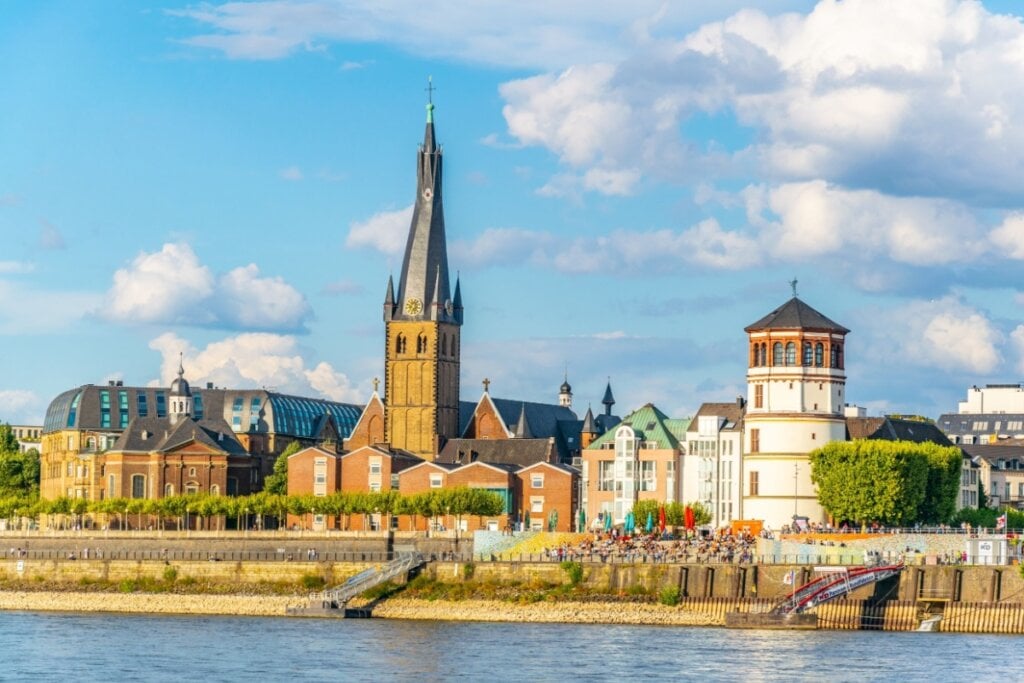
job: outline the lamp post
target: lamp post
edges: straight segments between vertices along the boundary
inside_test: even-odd
[[[798,481],[799,463],[794,463],[794,524],[798,513]]]

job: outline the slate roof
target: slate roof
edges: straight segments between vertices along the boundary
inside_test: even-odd
[[[960,445],[961,449],[973,458],[984,460],[991,464],[995,465],[1000,461],[1010,461],[1015,460],[1024,462],[1024,446],[1012,445],[974,444]]]
[[[579,450],[582,422],[570,408],[554,404],[538,403],[499,398],[488,395],[507,429],[514,433],[521,416],[525,414],[531,437],[537,439],[554,438],[559,460],[568,461],[574,452]],[[465,434],[478,404],[460,400],[460,434]]]
[[[173,425],[169,418],[145,417],[132,420],[116,441],[111,450],[122,452],[166,452],[194,441],[229,455],[248,456],[247,452],[234,435],[227,423],[222,420],[197,420],[186,418]]]
[[[544,461],[548,462],[557,457],[557,450],[550,438],[534,438],[532,439],[451,439],[444,446],[434,461],[438,463],[457,464],[467,464],[474,461],[484,462],[490,464],[508,464],[520,467]]]
[[[944,446],[953,445],[943,432],[934,424],[920,421],[886,417],[847,417],[846,422],[847,439],[876,439],[897,441],[909,441],[919,443],[925,443],[929,442]]]
[[[849,333],[850,330],[833,321],[802,301],[798,297],[794,297],[756,322],[744,328],[746,332],[774,329],[804,329],[837,332],[844,334]]]
[[[745,406],[737,401],[732,402],[709,402],[702,404],[689,423],[687,431],[694,432],[698,431],[698,418],[704,416],[715,416],[723,418],[727,421],[722,429],[738,429],[741,427],[743,418],[745,411]]]
[[[679,449],[681,439],[675,434],[681,429],[685,434],[685,429],[682,425],[683,421],[689,424],[687,420],[672,420],[663,413],[652,404],[648,403],[622,419],[620,425],[630,426],[639,440],[657,442],[659,448],[668,449]],[[615,437],[615,431],[608,431],[592,443],[587,450],[600,449],[605,443],[614,443]]]

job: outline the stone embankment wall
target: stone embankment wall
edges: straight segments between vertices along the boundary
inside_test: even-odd
[[[0,590],[0,610],[96,612],[170,614],[234,615],[247,616],[281,616],[285,614],[286,607],[296,602],[295,597],[231,595],[187,595],[177,594],[68,592],[8,591]]]

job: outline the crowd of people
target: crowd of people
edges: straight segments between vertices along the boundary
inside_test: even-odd
[[[568,560],[594,562],[713,563],[748,563],[753,561],[757,540],[748,533],[733,534],[727,529],[704,535],[692,534],[680,537],[665,533],[636,533],[628,535],[614,529],[609,532],[598,532],[573,545],[563,543],[546,551],[548,559],[559,561]]]

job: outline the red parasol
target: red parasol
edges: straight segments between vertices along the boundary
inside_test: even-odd
[[[659,507],[659,530],[663,533],[666,528],[666,512],[664,506]]]
[[[686,506],[684,514],[684,518],[685,528],[688,530],[693,530],[695,527],[695,522],[694,511],[690,506]]]

